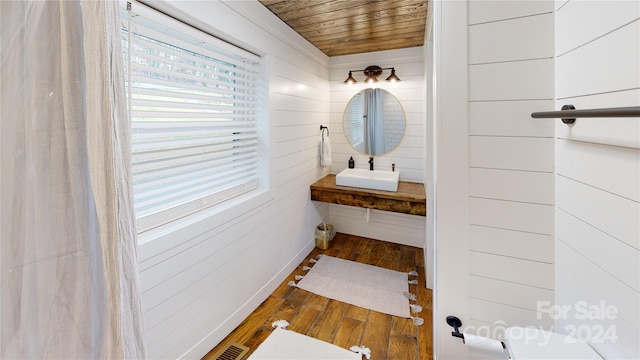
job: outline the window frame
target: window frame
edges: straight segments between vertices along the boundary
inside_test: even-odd
[[[174,227],[176,221],[184,218],[187,223],[203,214],[217,213],[219,209],[227,209],[231,206],[236,206],[264,193],[268,190],[269,183],[267,174],[268,162],[268,156],[265,145],[268,141],[265,120],[266,107],[264,99],[265,89],[264,84],[266,59],[213,36],[140,3],[136,2],[120,2],[126,7],[130,8],[137,17],[141,16],[145,19],[150,19],[166,29],[170,29],[193,39],[192,43],[186,47],[184,42],[180,44],[189,51],[202,52],[207,56],[215,57],[216,48],[226,52],[239,53],[243,56],[256,62],[258,71],[256,78],[256,110],[257,145],[255,185],[245,190],[233,193],[229,196],[218,197],[214,196],[192,201],[190,206],[174,206],[163,215],[154,215],[154,220],[150,223],[143,223],[136,217],[138,235],[149,232],[157,228],[161,229]],[[125,15],[122,19],[122,27],[126,25],[128,14],[125,9]],[[158,40],[171,44],[168,38],[160,36]],[[188,44],[190,42],[185,37],[184,41]],[[162,35],[162,31],[155,34]],[[130,87],[126,87],[128,92]],[[129,100],[127,106],[129,110]]]

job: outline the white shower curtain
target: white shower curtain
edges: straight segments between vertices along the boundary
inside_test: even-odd
[[[144,359],[145,355],[136,255],[136,241],[131,189],[129,129],[125,102],[119,16],[117,2],[92,0],[20,1],[0,1],[0,92],[0,268],[1,272],[0,319],[0,359]]]
[[[365,89],[365,99],[366,105],[365,109],[366,113],[366,120],[364,123],[365,153],[372,155],[381,155],[387,152],[386,147],[384,123],[384,93],[382,89],[372,88]]]

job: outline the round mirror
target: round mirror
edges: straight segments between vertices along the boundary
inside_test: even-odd
[[[370,155],[382,155],[391,151],[399,145],[404,135],[405,129],[405,116],[402,106],[397,98],[386,90],[377,88],[369,88],[356,93],[346,106],[343,118],[344,133],[351,146],[358,151]]]

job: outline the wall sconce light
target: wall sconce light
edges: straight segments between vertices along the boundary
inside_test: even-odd
[[[378,82],[378,77],[382,74],[383,70],[391,70],[391,74],[386,78],[386,81],[395,82],[401,80],[396,76],[394,67],[386,68],[382,68],[376,65],[372,65],[362,70],[349,70],[348,78],[343,82],[347,84],[352,84],[357,82],[352,75],[353,72],[358,72],[362,71],[366,77],[364,81],[368,83],[373,83]]]

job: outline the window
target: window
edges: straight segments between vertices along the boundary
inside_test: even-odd
[[[259,138],[257,122],[258,105],[259,57],[208,35],[135,2],[131,10],[123,13],[122,39],[126,72],[125,77],[129,112],[132,123],[132,148],[134,203],[138,232],[158,226],[255,189],[258,185],[258,144]]]

